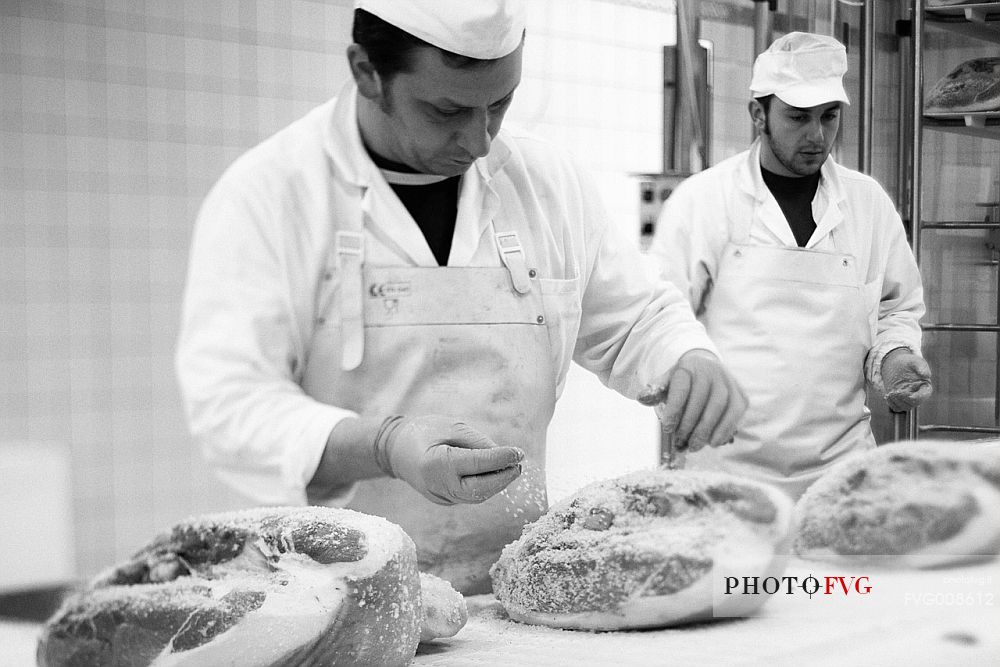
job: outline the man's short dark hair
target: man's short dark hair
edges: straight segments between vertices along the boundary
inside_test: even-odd
[[[364,48],[376,72],[387,82],[398,73],[412,71],[412,54],[416,49],[428,47],[436,49],[441,52],[450,66],[457,68],[473,67],[490,61],[468,57],[439,48],[383,20],[377,16],[363,9],[355,9],[352,30],[352,41]]]
[[[755,98],[762,106],[765,112],[769,114],[771,102],[774,96],[773,94],[769,94],[761,97]]]

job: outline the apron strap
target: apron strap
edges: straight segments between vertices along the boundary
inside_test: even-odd
[[[513,288],[518,293],[523,295],[531,292],[531,286],[529,274],[526,264],[525,254],[516,231],[494,233],[495,239],[500,257],[509,274]]]
[[[360,366],[364,353],[363,273],[362,266],[364,254],[364,233],[348,231],[337,231],[335,237],[335,253],[341,278],[341,293],[340,297],[342,353],[341,366],[343,370],[352,370]]]

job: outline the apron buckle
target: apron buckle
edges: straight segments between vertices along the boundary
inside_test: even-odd
[[[495,240],[500,257],[510,276],[513,288],[519,294],[528,294],[531,290],[530,278],[523,249],[516,231],[500,232],[495,234]]]

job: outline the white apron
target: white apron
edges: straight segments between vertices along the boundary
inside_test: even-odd
[[[708,332],[748,396],[749,405],[733,443],[689,454],[687,467],[719,469],[773,483],[796,499],[831,463],[851,450],[875,447],[865,400],[864,360],[875,336],[869,315],[873,299],[867,293],[854,256],[844,249],[835,228],[831,232],[836,252],[751,244],[750,237],[751,219],[738,222],[720,262],[709,305],[702,318]],[[781,215],[776,202],[769,199],[765,205],[755,207],[752,224],[763,224],[762,215]],[[817,228],[834,227],[842,215],[836,203],[831,203]]]
[[[497,444],[521,447],[526,453],[522,475],[504,491],[481,504],[444,506],[431,503],[402,480],[383,478],[361,481],[347,507],[386,518],[400,525],[416,543],[420,570],[441,576],[466,595],[492,591],[488,572],[504,545],[519,537],[524,524],[538,518],[547,506],[544,471],[546,431],[556,400],[556,373],[552,362],[547,321],[559,314],[546,312],[538,276],[528,267],[515,230],[491,229],[504,267],[372,267],[363,265],[363,219],[376,207],[368,188],[362,198],[360,220],[341,222],[337,246],[340,285],[338,298],[330,298],[328,308],[342,308],[343,328],[319,327],[303,375],[303,389],[317,400],[371,416],[441,414],[458,418],[490,436]]]

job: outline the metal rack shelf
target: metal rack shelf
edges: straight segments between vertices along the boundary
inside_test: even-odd
[[[926,19],[929,24],[980,39],[995,40],[1000,37],[1000,2],[987,2],[983,3],[972,3],[942,7],[926,7]]]
[[[1000,333],[1000,325],[985,323],[971,323],[967,324],[955,323],[932,323],[920,325],[923,331],[957,331],[968,332],[991,333]]]
[[[1000,428],[994,427],[965,426],[949,425],[925,424],[917,427],[918,431],[922,433],[932,433],[949,432],[964,433],[987,434],[995,435],[1000,434]]]
[[[999,111],[955,113],[936,112],[923,114],[924,128],[990,139],[1000,139],[1000,109]],[[1000,39],[1000,31],[996,36]]]
[[[1000,223],[984,222],[926,222],[922,224],[923,229],[950,230],[993,230],[1000,229]]]
[[[969,36],[995,44],[1000,43],[1000,2],[978,2],[934,8],[925,0],[911,0],[910,13],[913,79],[910,113],[912,137],[909,165],[910,171],[909,210],[912,246],[919,264],[921,260],[922,231],[962,229],[997,230],[1000,226],[992,217],[980,222],[962,221],[923,220],[921,207],[923,151],[922,134],[926,129],[995,140],[1000,139],[1000,111],[955,113],[926,112],[924,108],[924,71],[925,27],[931,26]],[[945,432],[1000,435],[1000,325],[1000,321],[967,323],[939,322],[922,324],[922,330],[943,334],[963,332],[994,334],[997,354],[993,396],[993,426],[958,424],[920,424],[919,409],[910,411],[908,422],[911,437],[925,433]],[[993,209],[1000,205],[994,202],[983,202],[980,206]],[[998,309],[1000,309],[1000,283],[997,287]],[[994,252],[993,262],[998,261]]]

